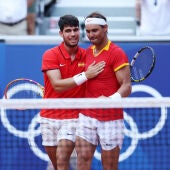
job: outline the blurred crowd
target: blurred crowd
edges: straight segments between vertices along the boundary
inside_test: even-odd
[[[56,0],[9,0],[5,0],[5,2],[2,0],[0,0],[0,9],[1,13],[0,18],[0,35],[35,35],[36,33],[36,25],[37,27],[38,18],[39,18],[50,15],[50,9],[56,2]]]
[[[153,35],[151,36],[158,35],[170,35],[170,11],[169,13],[170,5],[170,0],[136,0],[136,13],[137,23],[137,27],[139,31],[139,35]]]
[[[0,0],[0,9],[1,13],[0,18],[0,35],[34,35],[41,34],[37,30],[38,27],[41,27],[41,23],[44,17],[50,17],[52,8],[57,2],[57,0],[4,0],[6,1]],[[169,10],[170,4],[170,0],[134,0],[135,4],[134,11],[136,8],[135,14],[137,35],[141,36],[146,35],[170,35],[170,15]]]

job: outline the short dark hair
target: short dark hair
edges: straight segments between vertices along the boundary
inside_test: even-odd
[[[101,18],[105,20],[107,23],[107,20],[105,16],[100,13],[96,11],[97,12],[93,12],[86,17],[86,19],[89,18]]]
[[[75,27],[79,27],[79,22],[78,18],[72,15],[63,15],[65,16],[61,16],[58,22],[58,25],[60,29],[60,31],[63,31],[64,27],[67,26]]]

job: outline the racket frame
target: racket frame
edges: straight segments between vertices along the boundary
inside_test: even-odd
[[[152,54],[152,56],[153,60],[151,61],[153,61],[151,66],[150,69],[147,74],[143,77],[139,79],[134,79],[131,74],[131,82],[141,82],[145,80],[152,72],[155,66],[156,56],[155,58],[155,53],[152,47],[148,46],[144,46],[146,47],[143,47],[139,50],[137,52],[134,56],[130,63],[130,71],[132,67],[133,69],[133,66],[136,60],[140,54],[143,50],[147,49],[151,50]]]
[[[44,87],[39,83],[31,79],[25,78],[18,78],[13,80],[7,84],[4,91],[4,95],[5,99],[9,99],[7,95],[8,90],[11,85],[16,82],[23,81],[31,82],[32,83],[39,87],[42,91],[42,94],[44,94]]]

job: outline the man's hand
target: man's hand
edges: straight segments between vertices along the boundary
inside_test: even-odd
[[[86,72],[85,73],[85,74],[88,80],[89,79],[94,78],[95,77],[103,71],[105,66],[105,62],[103,61],[100,62],[96,64],[95,61],[90,65],[89,66]]]

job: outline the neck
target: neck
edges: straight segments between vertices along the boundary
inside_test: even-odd
[[[107,45],[109,40],[108,39],[104,39],[106,40],[102,41],[102,43],[98,45],[99,44],[95,44],[94,55],[98,55],[103,48]]]
[[[70,56],[72,62],[73,61],[74,61],[78,48],[78,46],[73,46],[75,47],[68,46],[65,44],[64,44],[67,51]]]
[[[95,47],[96,51],[99,51],[103,49],[108,43],[108,38],[105,39],[101,42],[103,43],[97,44],[95,44]]]
[[[69,54],[71,56],[76,54],[78,49],[78,46],[73,46],[75,47],[68,46],[65,44],[64,43],[65,48]]]

